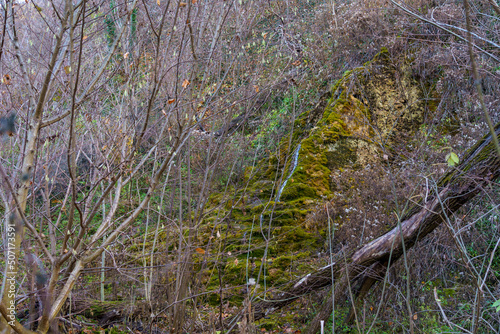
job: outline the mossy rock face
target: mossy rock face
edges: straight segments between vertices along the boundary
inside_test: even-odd
[[[424,120],[426,110],[422,85],[412,75],[410,64],[404,61],[395,65],[386,49],[382,50],[374,59],[363,66],[347,72],[339,79],[328,93],[324,94],[316,107],[299,115],[295,121],[292,134],[283,138],[276,153],[262,160],[255,167],[245,169],[244,179],[247,186],[232,214],[235,223],[249,226],[244,241],[228,240],[234,249],[244,254],[249,242],[248,237],[252,235],[250,255],[256,254],[266,248],[267,256],[279,257],[292,252],[296,254],[309,254],[324,245],[321,231],[311,231],[305,221],[307,214],[326,200],[334,199],[339,189],[331,176],[340,170],[361,168],[367,165],[380,163],[382,148],[391,149],[392,145],[404,143]],[[272,267],[267,277],[267,283],[271,285],[280,283],[287,269],[281,265]],[[235,279],[235,283],[242,284],[243,268],[233,265],[228,270],[228,277]],[[265,231],[271,231],[272,236],[269,240]],[[299,270],[300,266],[295,266],[293,270]],[[232,202],[225,209],[234,206]],[[287,263],[283,257],[280,262]],[[250,225],[255,229],[250,232]]]
[[[298,134],[294,136],[296,145],[300,145],[298,164],[282,193],[280,200],[285,202],[304,197],[318,200],[323,197],[332,198],[334,189],[331,180],[332,171],[341,168],[359,168],[371,163],[378,163],[381,145],[389,146],[403,141],[417,129],[424,119],[426,109],[421,85],[412,75],[410,64],[405,63],[394,65],[386,49],[382,50],[372,61],[359,68],[347,72],[333,87],[321,117],[318,117],[315,109],[304,113],[298,118],[295,124]],[[274,164],[276,170],[284,170],[287,178],[290,171],[290,162],[285,166],[282,158],[274,156],[267,161],[282,161]],[[313,127],[308,121],[316,121]],[[287,145],[287,140],[283,140],[283,145]]]

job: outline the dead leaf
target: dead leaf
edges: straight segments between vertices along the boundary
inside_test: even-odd
[[[252,86],[254,87],[256,93],[260,92],[259,91],[259,87],[256,85]]]
[[[71,72],[71,66],[66,66],[65,65],[64,70],[66,74],[70,74]]]
[[[235,259],[234,261],[234,265],[238,265],[239,262],[238,259]]]
[[[7,85],[10,85],[11,83],[11,76],[9,74],[5,74],[3,77],[2,82]]]
[[[418,319],[418,315],[416,314],[413,315],[413,320],[417,320]]]
[[[171,104],[175,102],[175,99],[168,99],[167,103],[168,101],[168,104]]]
[[[188,3],[180,2],[179,5],[179,7],[185,7],[187,4]]]
[[[160,0],[157,0],[157,5],[160,6]]]
[[[300,62],[302,61],[298,60],[294,62],[293,61],[292,65],[297,66],[298,66],[302,63]]]
[[[128,52],[124,54],[123,57],[125,59],[127,59],[129,55],[129,52]]]
[[[192,4],[196,4],[197,2],[197,0],[192,0]]]
[[[85,36],[82,37],[82,40],[85,40],[89,37],[85,35]]]
[[[185,78],[182,84],[182,87],[184,88],[188,88],[186,87],[189,86],[190,82],[186,79]]]
[[[205,254],[206,253],[204,249],[198,247],[198,248],[195,249],[196,252],[200,254]]]

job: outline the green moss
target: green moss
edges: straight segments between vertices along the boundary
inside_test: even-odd
[[[270,268],[267,273],[266,279],[270,281],[275,285],[283,284],[289,282],[291,278],[291,277],[290,273],[276,268]]]
[[[313,198],[318,196],[315,189],[307,184],[291,181],[291,184],[285,188],[281,195],[281,201],[288,201],[304,197],[309,198]]]
[[[279,254],[290,252],[303,251],[315,249],[318,245],[318,238],[314,235],[306,231],[301,227],[289,226],[283,226],[279,229],[273,230],[273,235],[277,238],[276,245],[276,249]]]
[[[288,270],[292,265],[295,261],[309,257],[311,253],[309,252],[300,252],[298,253],[292,253],[295,255],[285,255],[277,257],[273,260],[272,268],[277,268],[283,270]]]
[[[291,265],[293,258],[293,256],[283,256],[276,258],[274,261],[274,266],[283,269],[285,269]]]

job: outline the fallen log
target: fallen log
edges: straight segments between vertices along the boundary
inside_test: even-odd
[[[445,218],[476,196],[484,187],[500,178],[500,160],[492,139],[492,134],[488,133],[471,148],[464,156],[461,163],[453,168],[440,179],[433,195],[410,208],[407,212],[397,223],[395,228],[357,250],[351,256],[347,255],[345,260],[335,262],[307,275],[290,285],[273,299],[260,302],[253,304],[253,318],[257,320],[291,303],[298,298],[308,293],[330,285],[334,279],[341,286],[335,291],[344,291],[348,284],[360,278],[366,279],[370,277],[370,272],[380,272],[381,268],[391,267],[401,256],[405,247],[406,251],[430,233],[443,222]],[[495,136],[500,138],[500,123],[495,126]],[[239,314],[232,319],[229,328],[243,316]],[[373,278],[368,284],[361,288],[366,293],[373,283]],[[316,324],[311,324],[306,332],[314,333]],[[363,274],[368,268],[373,269]]]

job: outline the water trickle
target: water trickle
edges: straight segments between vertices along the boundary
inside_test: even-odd
[[[276,201],[279,201],[282,193],[288,181],[292,176],[297,166],[298,159],[299,153],[301,146],[301,144],[299,144],[296,149],[293,156],[292,165],[291,171],[281,186],[278,192]]]

